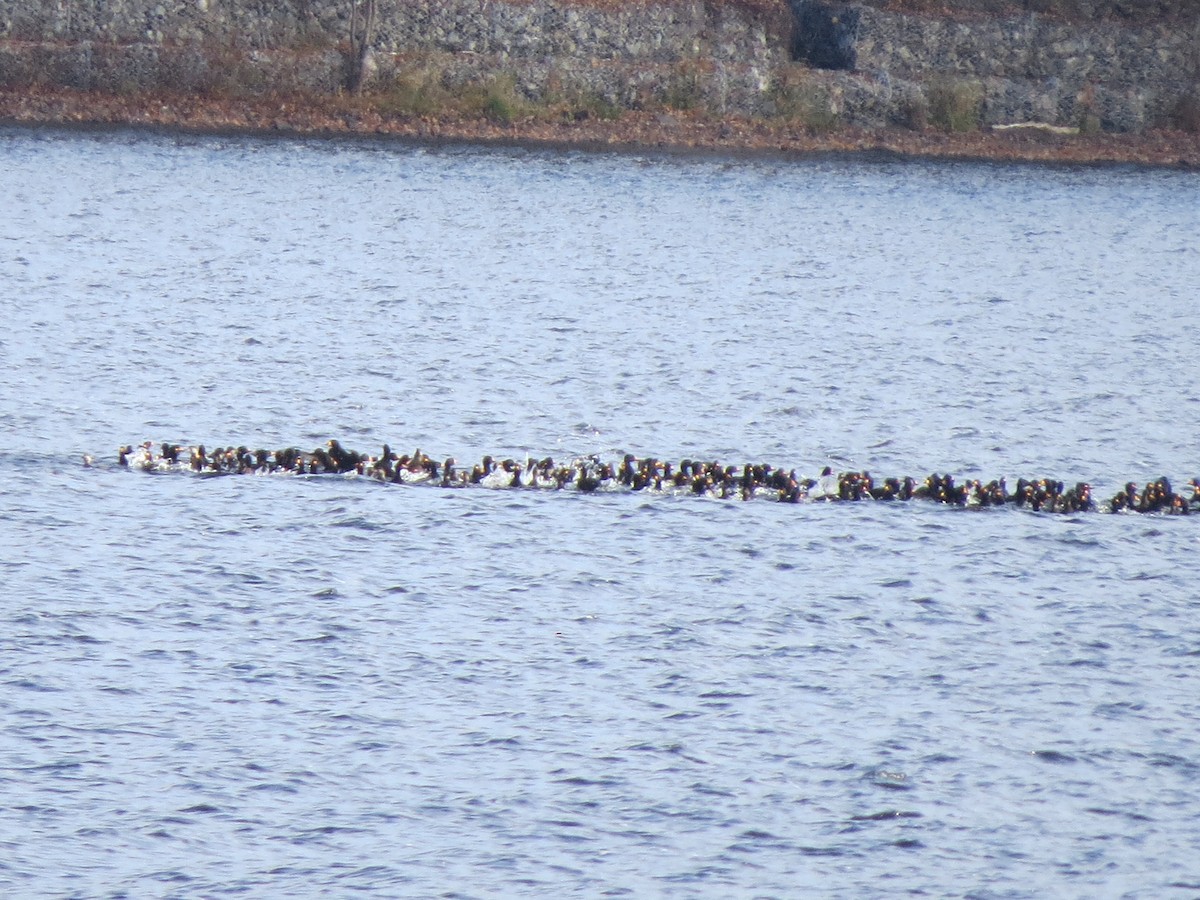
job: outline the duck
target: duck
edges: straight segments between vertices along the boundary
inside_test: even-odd
[[[585,493],[590,493],[599,489],[602,483],[600,478],[586,466],[582,465],[577,467],[577,476],[574,482],[576,489]]]
[[[482,487],[492,489],[497,489],[521,486],[520,481],[520,467],[511,459],[506,459],[497,464],[491,457],[485,457],[485,473],[477,483]]]
[[[411,456],[403,456],[398,458],[396,468],[399,480],[407,484],[420,484],[429,482],[439,478],[439,465],[418,447]]]
[[[346,450],[336,439],[332,439],[327,442],[326,458],[328,461],[327,470],[336,473],[346,473],[355,471],[363,456],[356,452]]]
[[[1200,504],[1200,478],[1194,477],[1188,483],[1188,485],[1192,490],[1192,494],[1188,499],[1189,504]]]
[[[147,471],[152,470],[155,466],[156,460],[152,450],[152,445],[151,441],[146,441],[135,448],[130,445],[126,445],[119,454],[119,462],[122,466]]]
[[[191,470],[199,472],[207,468],[208,464],[208,460],[204,445],[200,444],[192,448],[189,458],[189,463]]]
[[[834,474],[831,466],[825,466],[816,482],[814,489],[809,491],[808,497],[813,500],[824,500],[829,501],[839,499],[840,485],[840,478]]]

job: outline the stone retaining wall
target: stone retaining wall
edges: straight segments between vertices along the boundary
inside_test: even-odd
[[[864,5],[790,0],[800,27],[794,38],[793,51],[797,58],[828,68],[847,68],[882,81],[955,83],[980,93],[980,118],[985,124],[1031,120],[1057,124],[1076,124],[1090,114],[1106,129],[1121,131],[1139,130],[1166,120],[1181,97],[1195,95],[1200,78],[1200,15],[1193,21],[1134,28],[1107,22],[1071,25],[1034,15],[963,22],[898,15]]]
[[[751,8],[727,0],[629,3],[613,11],[541,0],[381,0],[371,50],[372,87],[382,89],[414,69],[430,73],[448,86],[505,77],[532,103],[563,92],[587,93],[619,108],[690,104],[721,113],[792,116],[811,126],[921,124],[961,127],[1028,121],[1126,131],[1171,123],[1181,103],[1200,104],[1200,11],[1190,20],[1137,28],[1110,21],[1072,26],[1032,12],[1000,19],[975,18],[965,21],[891,13],[872,5],[798,0]],[[0,0],[0,85],[15,87],[42,83],[111,91],[338,91],[347,83],[351,0]]]
[[[781,2],[777,14],[754,13],[730,3],[689,0],[664,4],[634,2],[610,12],[583,5],[528,0],[379,0],[373,48],[380,52],[440,51],[481,53],[515,57],[573,56],[666,62],[703,56],[749,64],[769,62],[785,45],[789,14]],[[351,0],[188,0],[49,0],[0,0],[0,38],[30,41],[101,41],[115,43],[217,41],[266,50],[322,45],[348,40]]]

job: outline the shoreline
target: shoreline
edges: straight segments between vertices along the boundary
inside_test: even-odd
[[[885,157],[927,161],[959,161],[1104,166],[1109,164],[1200,172],[1200,133],[1158,130],[1126,134],[1063,134],[1036,128],[985,129],[956,133],[933,130],[841,128],[814,129],[781,119],[718,118],[698,113],[671,110],[626,112],[613,119],[590,118],[551,120],[531,116],[502,125],[483,117],[436,115],[420,117],[389,115],[374,107],[371,96],[283,96],[233,99],[161,93],[119,95],[54,88],[0,91],[0,125],[30,127],[127,128],[197,134],[394,140],[428,144],[460,144],[601,152],[634,152],[799,158],[820,156]]]

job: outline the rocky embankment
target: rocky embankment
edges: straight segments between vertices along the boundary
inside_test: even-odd
[[[125,0],[103,5],[0,0],[0,117],[13,123],[90,123],[311,134],[391,135],[423,139],[798,153],[876,151],[913,155],[1200,166],[1200,10],[1189,0],[1164,0],[1138,6],[1111,0],[866,0],[851,4],[806,0],[566,0],[286,0],[268,5],[202,0]]]
[[[207,133],[245,133],[403,139],[442,143],[486,143],[616,151],[812,154],[872,153],[916,157],[1085,164],[1132,164],[1200,169],[1200,135],[1174,131],[1154,131],[1137,134],[1064,135],[1036,130],[979,131],[968,133],[946,133],[935,130],[840,128],[820,131],[773,121],[713,117],[689,112],[629,112],[612,121],[595,118],[554,122],[519,120],[504,125],[478,116],[433,115],[416,117],[388,115],[352,98],[282,98],[234,100],[156,95],[115,96],[58,89],[31,91],[0,91],[0,120],[31,126],[52,125],[70,127],[119,126]]]

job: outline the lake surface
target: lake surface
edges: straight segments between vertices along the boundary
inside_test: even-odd
[[[1179,172],[847,160],[641,156],[288,140],[0,130],[0,429],[0,645],[0,889],[8,896],[753,896],[1190,897],[1200,891],[1200,594],[1192,580],[1200,518],[1135,515],[1054,515],[909,504],[745,503],[698,497],[390,486],[355,477],[201,477],[117,468],[117,446],[144,440],[312,449],[333,438],[365,451],[391,446],[458,458],[635,454],[902,474],[1090,480],[1099,499],[1165,474],[1179,486],[1200,472],[1195,423],[1200,415],[1200,175]]]

